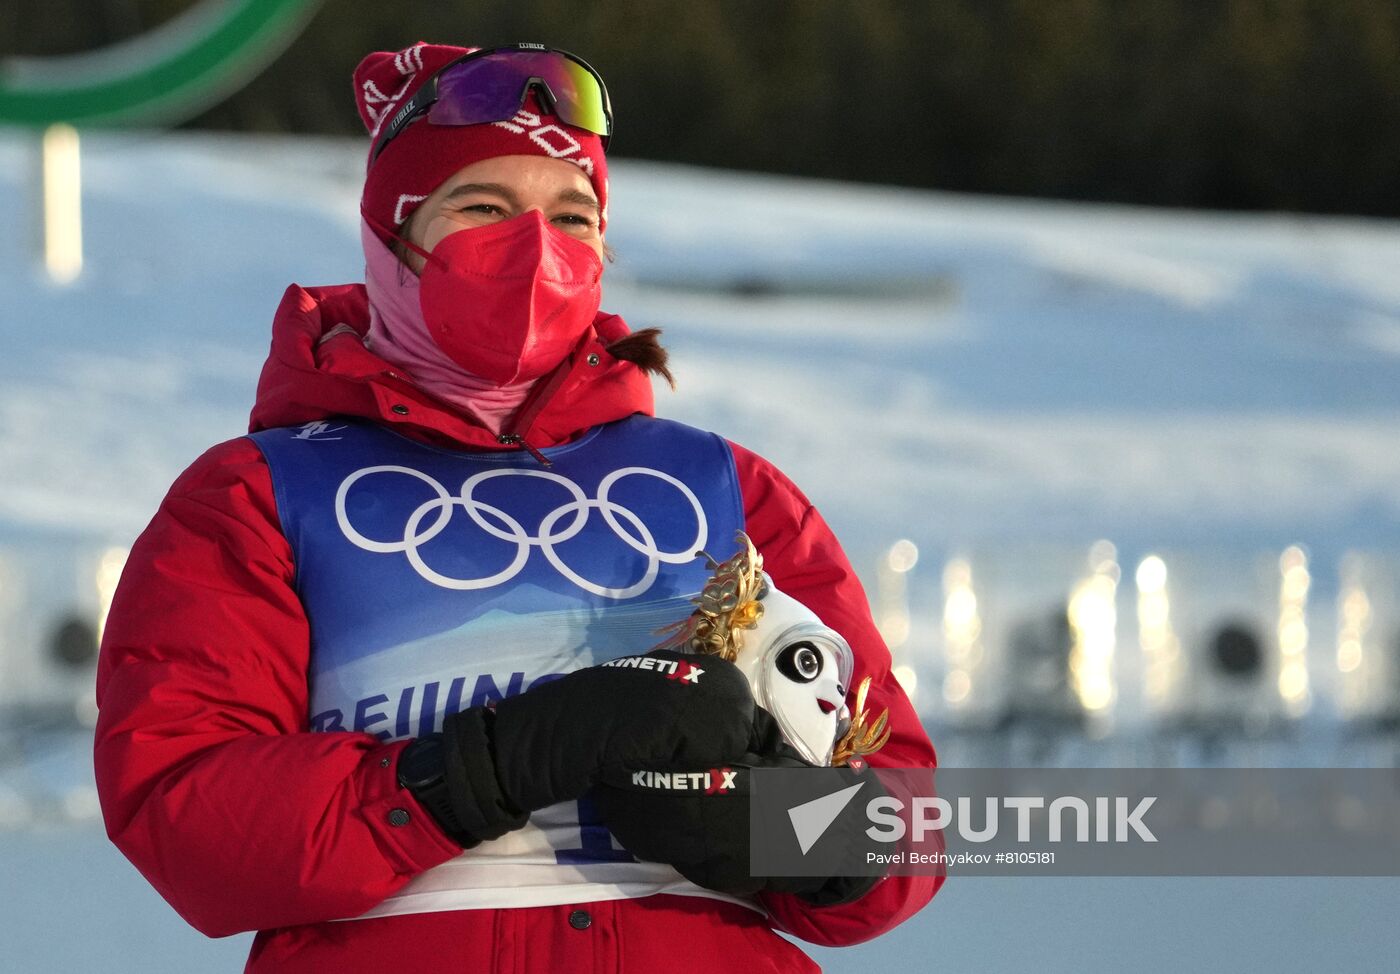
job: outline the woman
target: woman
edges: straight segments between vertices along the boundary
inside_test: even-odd
[[[713,659],[699,683],[663,678],[655,670],[592,665],[649,648],[656,630],[684,616],[707,571],[692,555],[747,530],[775,583],[847,638],[856,656],[854,683],[871,676],[870,709],[889,708],[892,735],[876,764],[932,768],[934,752],[896,681],[854,572],[818,513],[790,481],[761,458],[712,434],[654,418],[649,372],[670,376],[654,331],[630,334],[620,318],[598,312],[609,191],[604,148],[612,120],[601,80],[577,58],[529,44],[483,52],[424,44],[368,56],[355,72],[358,107],[372,138],[362,206],[366,284],[286,291],[247,436],[214,446],[179,478],[132,552],[106,626],[98,675],[97,779],[109,836],[178,912],[209,937],[258,930],[248,971],[529,970],[810,970],[815,966],[773,928],[828,946],[860,942],[903,922],[935,893],[934,877],[699,885],[676,871],[703,823],[677,804],[645,862],[614,843],[587,794],[602,769],[763,759],[764,719],[732,665]],[[738,849],[748,836],[724,834],[699,843]],[[707,863],[687,862],[686,874],[708,883]]]

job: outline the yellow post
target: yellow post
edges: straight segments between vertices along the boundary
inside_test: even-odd
[[[42,137],[43,250],[45,267],[51,280],[60,285],[70,284],[80,276],[83,266],[80,145],[78,132],[73,126],[63,123],[47,126]]]

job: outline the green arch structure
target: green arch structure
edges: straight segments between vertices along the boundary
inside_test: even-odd
[[[281,53],[303,29],[323,0],[204,0],[158,28],[130,40],[86,53],[44,58],[12,58],[0,61],[0,123],[37,128],[60,122],[81,126],[112,126],[174,123],[194,115],[239,89]]]

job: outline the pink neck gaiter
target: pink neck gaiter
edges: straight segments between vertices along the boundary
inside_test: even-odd
[[[533,384],[533,380],[502,386],[466,371],[445,355],[431,338],[421,310],[418,277],[391,252],[362,218],[361,235],[366,262],[366,284],[370,308],[370,326],[363,343],[371,352],[406,371],[419,387],[479,418],[494,433],[500,433],[506,422],[519,408]]]

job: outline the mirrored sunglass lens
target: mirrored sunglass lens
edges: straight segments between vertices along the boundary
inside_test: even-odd
[[[552,70],[538,75],[546,80],[559,106],[560,117],[570,124],[603,135],[609,134],[604,102],[605,97],[596,78],[578,63],[565,58],[557,58],[551,66]]]
[[[543,52],[536,55],[508,52],[474,59],[448,69],[438,78],[438,99],[429,112],[429,122],[440,125],[471,125],[508,119],[519,109],[524,85],[529,78],[538,78],[548,86],[555,101],[555,112],[565,123],[604,135],[609,134],[602,90],[596,78],[576,62],[562,56]]]
[[[520,108],[522,76],[492,56],[478,60],[469,61],[448,69],[438,78],[438,99],[429,111],[429,122],[441,125],[469,125],[508,119]]]

